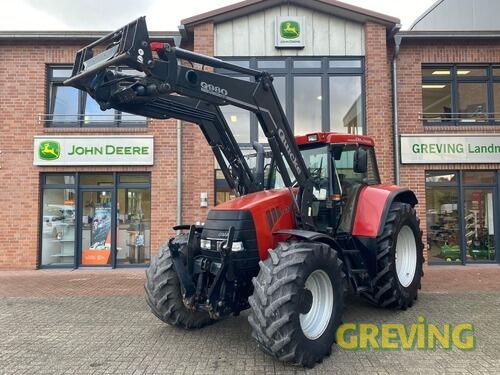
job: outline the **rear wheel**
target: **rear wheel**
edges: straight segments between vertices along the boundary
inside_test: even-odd
[[[188,329],[194,329],[203,327],[210,324],[214,321],[209,317],[208,313],[197,311],[187,309],[183,302],[180,284],[174,268],[168,243],[164,243],[160,248],[157,257],[153,257],[152,261],[149,268],[146,272],[147,279],[145,284],[146,300],[154,315],[166,323],[176,326]],[[180,235],[174,238],[174,243],[181,245],[180,252],[187,244],[187,235]]]
[[[280,360],[311,367],[331,353],[331,348],[334,342],[336,330],[340,324],[344,305],[344,294],[346,290],[346,282],[342,267],[342,263],[335,250],[324,244],[305,242],[292,242],[288,243],[280,243],[276,249],[269,252],[269,258],[260,264],[260,271],[257,277],[253,279],[254,293],[249,299],[251,310],[249,321],[252,328],[252,335],[263,350]]]
[[[422,235],[415,209],[409,204],[394,201],[391,206],[381,235],[377,239],[378,246],[377,253],[377,274],[373,281],[373,292],[361,294],[377,305],[384,307],[405,309],[412,306],[417,297],[418,290],[421,286],[421,278],[423,274],[422,266],[424,261]]]

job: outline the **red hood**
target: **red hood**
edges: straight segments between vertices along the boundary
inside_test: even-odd
[[[264,207],[272,205],[278,201],[283,202],[288,196],[288,200],[292,203],[292,198],[288,189],[272,189],[274,190],[269,190],[257,192],[238,197],[223,203],[219,205],[214,208],[216,210],[250,210],[258,205]]]

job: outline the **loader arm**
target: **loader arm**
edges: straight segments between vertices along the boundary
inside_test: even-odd
[[[308,170],[299,150],[290,127],[272,83],[273,78],[269,73],[242,67],[211,57],[165,44],[153,43],[153,49],[150,42],[144,16],[84,48],[77,53],[72,75],[65,83],[86,91],[100,104],[102,109],[116,108],[126,112],[137,111],[141,106],[145,109],[163,112],[167,115],[179,118],[180,112],[172,113],[168,100],[178,95],[190,99],[196,99],[214,108],[230,104],[254,113],[258,120],[271,148],[275,162],[286,186],[290,188],[298,184],[299,190],[296,199],[298,209],[297,216],[297,226],[305,229],[314,228],[310,209],[313,198],[313,184]],[[241,152],[227,124],[224,129],[215,125],[212,130],[220,134],[220,141],[224,142],[228,141],[234,155],[242,159]],[[137,79],[133,80],[113,73],[108,67],[124,65],[145,73],[144,78],[138,74]],[[251,82],[205,70],[205,66],[224,69],[253,77],[255,81]],[[207,123],[200,120],[201,112],[192,115],[196,117],[189,120],[199,123],[206,137],[207,131]],[[105,44],[105,50],[94,56],[94,48]],[[187,61],[191,66],[181,65],[180,60]],[[159,101],[165,105],[160,108],[154,103]],[[202,68],[194,67],[198,63]],[[216,113],[220,114],[220,109],[216,109]]]

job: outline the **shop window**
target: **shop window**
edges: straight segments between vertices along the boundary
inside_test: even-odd
[[[71,87],[63,86],[64,80],[70,77],[72,69],[63,67],[48,67],[48,87],[47,114],[44,119],[45,126],[81,127],[96,126],[106,127],[125,126],[146,126],[147,122],[145,117],[124,113],[111,109],[102,112],[96,101],[86,93]],[[131,70],[123,70],[124,74]]]
[[[118,189],[118,202],[117,211],[118,215],[117,238],[117,264],[142,264],[149,263],[150,257],[151,217],[151,189],[123,188]]]
[[[463,183],[468,185],[487,184],[492,185],[496,184],[496,171],[463,171]]]
[[[426,203],[427,235],[428,239],[430,264],[434,261],[461,262],[460,239],[460,234],[458,202],[458,187],[434,186],[426,188]]]
[[[361,77],[349,76],[335,76],[330,78],[330,130],[344,133],[355,134],[363,134],[362,118],[363,114],[362,91],[362,86]]]
[[[299,77],[294,77],[294,134],[299,135],[306,134],[314,132],[321,131],[322,119],[322,102],[321,77],[307,76]]]
[[[465,199],[464,208],[464,214],[465,228],[464,237],[466,249],[466,257],[467,261],[494,261],[496,256],[495,245],[494,199],[495,188],[464,188],[464,195]]]
[[[42,175],[42,192],[40,266],[64,266],[68,267],[89,266],[112,266],[146,264],[150,261],[151,216],[150,174],[127,173],[99,174],[100,173],[60,174],[51,173]]]
[[[75,229],[76,209],[75,204],[75,189],[65,188],[49,188],[43,190],[42,201],[41,256],[41,266],[74,265],[76,232]]]
[[[472,262],[497,262],[497,236],[496,226],[498,203],[498,188],[497,183],[498,171],[426,171],[426,202],[427,232],[430,263],[451,262],[467,263]]]

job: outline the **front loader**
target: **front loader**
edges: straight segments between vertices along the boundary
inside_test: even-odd
[[[246,68],[166,44],[150,41],[143,16],[77,52],[72,75],[65,83],[88,92],[105,110],[110,108],[158,119],[174,118],[196,123],[209,143],[229,185],[238,197],[210,210],[203,225],[186,224],[173,228],[183,233],[168,240],[159,250],[147,272],[146,299],[153,313],[165,323],[188,329],[200,328],[250,308],[249,321],[253,336],[263,350],[280,360],[311,367],[330,354],[341,319],[348,287],[377,306],[399,309],[411,307],[416,299],[422,276],[423,246],[415,207],[417,200],[412,190],[380,183],[372,139],[365,136],[323,132],[294,136],[274,89],[272,76],[266,72]],[[266,138],[272,156],[270,164],[264,165],[264,147],[255,143],[256,167],[250,168],[220,110],[224,105],[234,105],[255,114]],[[251,78],[247,81],[206,70],[205,67],[225,69]],[[137,74],[117,73],[116,66],[124,66],[137,70]]]

